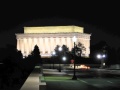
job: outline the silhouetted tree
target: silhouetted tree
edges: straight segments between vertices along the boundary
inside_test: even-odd
[[[104,41],[101,41],[95,44],[90,46],[90,57],[93,63],[100,63],[100,60],[97,60],[97,57],[96,57],[98,53],[103,52],[102,50],[104,49],[105,50],[107,55],[106,60],[108,60],[107,56],[108,58],[108,51],[110,50],[110,46]]]
[[[69,50],[67,46],[65,45],[63,45],[62,48],[62,52],[68,52]]]
[[[73,49],[71,51],[72,55],[74,55],[74,49],[75,51],[75,58],[76,60],[75,59],[76,63],[81,63],[82,61],[82,57],[80,56],[84,56],[84,53],[86,50],[85,46],[80,42],[77,42],[79,43],[75,45],[75,48],[71,48]],[[74,56],[71,56],[73,57],[74,57]]]
[[[107,64],[109,65],[118,63],[117,62],[117,52],[115,48],[111,47],[109,47],[107,51],[108,52],[107,55]]]
[[[106,55],[105,59],[106,65],[109,65],[118,63],[117,58],[117,52],[115,48],[111,47],[104,41],[100,41],[100,42],[92,46],[91,47],[91,55],[90,55],[92,58],[93,59],[97,62],[98,61],[96,57],[96,55],[98,52],[102,52],[103,54],[103,49],[105,51]],[[99,61],[99,63],[100,63],[100,62]]]
[[[26,79],[30,73],[33,69],[34,67],[33,68],[33,64],[32,60],[36,60],[32,58],[28,58],[22,59],[22,56],[23,58],[21,51],[18,51],[15,46],[11,45],[6,45],[8,46],[4,49],[3,49],[5,53],[3,53],[7,56],[3,59],[4,67],[2,69],[1,74],[2,74],[0,78],[2,77],[2,81],[1,79],[3,90],[5,85],[7,88],[14,85],[18,83],[21,83],[21,85],[24,84],[19,81],[25,81],[20,79]]]
[[[63,45],[62,48],[62,57],[65,56],[67,60],[66,59],[65,63],[70,63],[70,61],[72,58],[71,54],[70,53],[69,48],[65,45]]]
[[[54,50],[55,50],[57,58],[56,56],[56,59],[58,59],[58,61],[62,62],[62,58],[64,55],[67,59],[66,62],[67,64],[70,60],[70,53],[68,47],[66,45],[62,45],[61,49],[62,47],[62,51],[59,51],[59,47],[61,46],[57,45]],[[57,63],[58,63],[58,62],[57,61]]]
[[[40,53],[39,48],[36,44],[33,51],[32,50],[32,55],[34,58],[35,59],[35,63],[37,64],[39,64],[37,63],[42,64],[42,61]]]
[[[23,59],[23,55],[22,55],[21,51],[17,51],[17,58],[18,60],[22,60]]]
[[[56,60],[57,58],[56,63],[61,63],[61,61],[62,51],[59,51],[60,46],[58,45],[56,45],[55,49],[54,49],[56,53]]]
[[[91,46],[91,50],[99,50],[103,48],[104,47],[109,47],[109,46],[106,41],[101,41],[97,43],[96,44]]]
[[[39,56],[40,54],[39,48],[36,44],[32,53],[34,57],[35,56]]]

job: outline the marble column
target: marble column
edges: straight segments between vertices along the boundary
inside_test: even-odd
[[[25,56],[26,56],[26,52],[27,54],[26,49],[26,38],[23,39],[23,40],[24,52],[23,51],[24,55]]]
[[[60,40],[57,36],[56,39],[56,45],[60,45]]]
[[[67,44],[65,42],[65,38],[63,36],[61,39],[62,46],[63,45]]]
[[[45,42],[44,43],[45,45],[45,55],[47,51],[47,40],[45,36],[45,40],[44,38]]]
[[[70,38],[71,45],[71,49],[74,48],[74,43],[72,39],[73,37]]]
[[[90,41],[89,43],[90,40],[89,39],[85,39],[85,43],[86,51],[86,56],[89,56],[90,52]]]
[[[29,53],[30,55],[32,51],[32,38],[29,38],[28,41]]]
[[[67,39],[67,46],[69,49],[70,51],[71,49],[71,41],[69,37],[67,37],[66,41]]]
[[[22,37],[21,42],[21,51],[24,56],[24,42]]]
[[[37,38],[37,43],[40,51],[40,55],[42,51],[41,45],[40,38]]]
[[[43,54],[45,54],[45,47],[46,49],[45,44],[45,38],[41,38],[43,39]]]
[[[30,39],[26,38],[26,49],[27,57],[30,53],[29,54],[30,50],[28,49],[30,49],[29,44],[29,40]]]
[[[55,41],[57,41],[55,36],[54,38],[54,49],[57,45],[57,42]]]
[[[47,50],[50,55],[50,40],[47,36],[47,44],[48,50]]]
[[[21,54],[23,49],[22,50],[23,47],[23,43],[21,38],[19,39],[20,47],[19,49],[21,50]]]
[[[40,45],[42,53],[43,54],[44,53],[44,49],[45,47],[43,38],[40,38]]]
[[[20,39],[17,39],[17,50],[20,50]]]
[[[62,40],[60,36],[59,39],[59,45],[62,46]]]
[[[50,44],[51,48],[51,52],[54,51],[55,47],[55,45],[54,38],[52,37],[50,38],[51,46]]]
[[[52,49],[51,42],[51,38],[49,38],[49,42],[50,54],[52,53]]]

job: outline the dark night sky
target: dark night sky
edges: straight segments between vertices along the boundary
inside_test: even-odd
[[[54,17],[66,19],[71,19],[86,23],[94,27],[100,28],[103,32],[116,36],[120,37],[119,26],[120,14],[120,7],[118,2],[111,2],[113,1],[106,2],[102,2],[101,0],[99,1],[93,2],[89,1],[81,2],[82,1],[76,2],[75,1],[69,2],[60,2],[58,1],[53,3],[51,2],[46,1],[46,2],[25,2],[18,2],[20,1],[14,2],[10,2],[12,1],[6,2],[2,2],[0,8],[0,32],[9,31],[21,24],[37,19],[50,18],[54,18]]]
[[[48,2],[49,3],[42,2],[36,3],[38,2],[32,2],[28,1],[31,3],[25,2],[5,2],[1,3],[2,5],[0,9],[1,14],[0,15],[0,25],[1,29],[0,30],[8,30],[15,27],[16,26],[20,24],[34,19],[41,18],[45,18],[58,17],[74,19],[81,21],[79,22],[84,22],[90,24],[91,24],[100,28],[104,28],[104,30],[108,32],[112,32],[111,30],[117,31],[113,33],[115,34],[118,34],[119,12],[120,11],[117,2],[99,2],[99,1],[92,3],[94,2],[73,2],[69,4],[69,2],[60,2],[52,3],[52,4]]]

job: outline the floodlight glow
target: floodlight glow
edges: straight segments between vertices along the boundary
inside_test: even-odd
[[[105,63],[103,63],[103,66],[105,66]]]
[[[58,50],[61,51],[62,51],[62,47],[59,47]]]
[[[101,59],[102,57],[99,53],[97,56],[98,59]]]
[[[75,36],[72,38],[73,42],[76,42],[77,40],[76,36]]]
[[[64,62],[65,60],[66,62],[66,57],[65,56],[62,58]]]
[[[51,53],[54,55],[57,53],[54,51]]]
[[[105,54],[101,56],[104,58],[107,56]]]

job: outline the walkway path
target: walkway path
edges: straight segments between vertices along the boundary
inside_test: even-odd
[[[40,72],[40,68],[38,66],[36,67],[35,68],[31,74],[29,76],[20,90],[39,90],[39,77],[40,73],[38,72]]]

